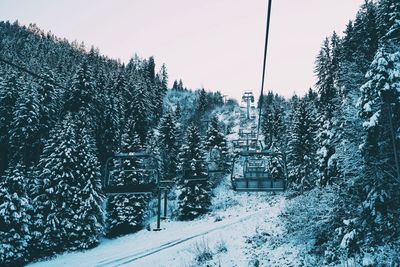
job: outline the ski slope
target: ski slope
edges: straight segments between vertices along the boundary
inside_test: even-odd
[[[86,251],[65,253],[50,260],[35,263],[28,265],[33,267],[50,266],[138,266],[142,267],[183,266],[247,266],[256,264],[263,266],[299,265],[296,259],[297,251],[295,247],[286,242],[279,245],[274,241],[282,237],[283,233],[279,215],[285,207],[286,201],[283,193],[276,194],[265,192],[241,193],[232,191],[228,174],[214,191],[213,201],[210,213],[193,221],[162,221],[163,230],[158,232],[150,231],[145,229],[133,234],[110,240],[105,238],[98,247]],[[212,258],[204,262],[196,262],[196,256],[203,248],[208,248],[213,254]],[[254,121],[246,123],[240,127],[237,119],[234,132],[226,138],[230,141],[236,139],[239,128],[250,128],[254,125]],[[266,237],[275,242],[267,242],[264,237]],[[218,249],[223,244],[223,249]]]
[[[194,261],[196,246],[208,246],[212,249],[220,243],[226,244],[226,252],[215,254],[211,264],[226,266],[248,266],[252,252],[245,247],[246,238],[256,235],[258,230],[267,228],[270,233],[281,233],[278,216],[284,207],[286,199],[281,195],[271,195],[271,193],[237,193],[230,190],[227,176],[220,186],[215,190],[215,194],[212,212],[194,221],[168,221],[162,223],[163,230],[158,232],[143,230],[133,234],[110,240],[104,239],[98,247],[86,251],[65,253],[50,260],[35,263],[28,265],[33,267],[48,266],[191,266]]]

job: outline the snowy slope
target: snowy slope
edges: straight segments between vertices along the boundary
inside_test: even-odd
[[[189,222],[171,221],[162,223],[164,230],[157,232],[142,230],[137,233],[111,240],[105,240],[96,248],[82,252],[65,253],[51,260],[32,264],[28,266],[116,266],[120,265],[131,266],[189,266],[194,263],[195,247],[204,244],[213,249],[221,243],[225,244],[227,252],[216,253],[210,263],[225,266],[247,266],[253,255],[246,246],[246,240],[250,237],[256,235],[260,229],[267,229],[272,233],[280,231],[278,224],[278,215],[282,210],[285,204],[284,196],[278,195],[274,196],[269,193],[238,193],[231,191],[227,176],[225,181],[216,189],[213,207],[215,211],[197,220]]]
[[[290,243],[277,241],[282,239],[283,231],[279,216],[285,207],[286,201],[284,195],[264,192],[242,193],[234,192],[231,187],[228,174],[214,191],[213,201],[210,213],[194,221],[162,221],[162,231],[157,232],[144,230],[112,240],[104,239],[98,247],[82,252],[65,253],[51,260],[35,263],[28,266],[247,266],[251,265],[266,266],[299,265],[296,259],[297,251]],[[219,115],[223,121],[234,120],[233,132],[226,137],[230,141],[238,138],[238,134],[240,121],[235,114],[228,113]],[[199,262],[199,253],[208,249],[212,255],[208,258]],[[242,124],[242,128],[251,128],[255,121]]]

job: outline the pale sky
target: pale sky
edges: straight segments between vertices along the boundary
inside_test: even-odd
[[[173,80],[181,78],[186,86],[193,89],[202,87],[213,90],[219,90],[228,95],[239,99],[243,90],[252,90],[256,96],[260,93],[267,0],[72,0],[0,0],[0,20],[18,20],[23,24],[35,23],[46,31],[51,30],[55,35],[80,42],[84,41],[87,47],[93,45],[99,48],[101,53],[126,63],[136,52],[142,57],[154,56],[159,67],[164,62],[168,69],[171,85]],[[364,0],[273,0],[266,82],[266,90],[272,90],[284,96],[291,96],[294,92],[301,94],[315,83],[313,71],[315,57],[324,38],[334,31],[342,33],[349,19],[354,19],[357,11]]]

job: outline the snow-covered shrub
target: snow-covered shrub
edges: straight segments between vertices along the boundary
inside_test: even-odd
[[[210,247],[208,243],[205,239],[200,240],[202,241],[198,241],[194,244],[192,249],[193,251],[195,261],[199,264],[203,264],[208,261],[210,261],[213,259],[214,253]]]
[[[225,240],[222,239],[216,243],[215,248],[217,253],[224,253],[228,251],[227,244]]]
[[[327,244],[330,239],[327,233],[332,232],[334,227],[333,223],[335,216],[333,208],[336,199],[337,189],[332,187],[320,188],[318,187],[290,200],[281,216],[283,220],[288,237],[296,244],[305,249],[306,254],[312,252],[320,256],[324,254]]]

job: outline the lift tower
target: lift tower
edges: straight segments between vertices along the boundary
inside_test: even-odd
[[[250,114],[251,103],[254,103],[254,97],[252,92],[248,91],[245,91],[242,97],[242,102],[245,102],[246,104],[246,116],[247,120],[250,120],[251,117]]]

